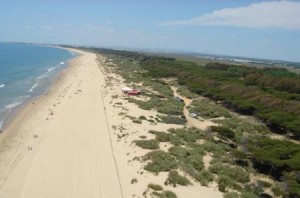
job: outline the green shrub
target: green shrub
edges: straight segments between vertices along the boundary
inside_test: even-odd
[[[186,157],[182,160],[184,163],[185,164],[191,165],[195,170],[199,171],[203,169],[204,167],[203,158],[204,157],[198,154],[192,154]]]
[[[175,135],[171,135],[170,138],[170,143],[176,146],[183,145],[184,143],[181,139],[180,137],[179,139],[179,137]]]
[[[211,141],[206,141],[206,142],[202,144],[202,145],[207,152],[212,152],[214,157],[223,156],[227,153],[226,152],[231,150],[231,148],[227,145],[219,143],[218,144]]]
[[[214,180],[214,176],[210,171],[204,170],[202,170],[198,172],[194,177],[195,179],[201,183],[201,185],[205,186],[209,186],[207,185]]]
[[[173,96],[173,92],[168,85],[164,82],[160,80],[150,80],[152,81],[148,81],[143,84],[143,86],[148,86],[152,88],[154,90],[158,92],[163,95],[168,96]]]
[[[178,164],[177,162],[172,155],[163,151],[159,150],[155,151],[150,152],[144,156],[144,160],[152,160],[143,168],[151,172],[156,172],[154,173],[169,171],[173,169],[177,169],[178,168]]]
[[[154,131],[150,131],[148,132],[156,135],[156,140],[160,142],[169,142],[170,140],[170,134],[169,134],[165,132]]]
[[[258,162],[272,166],[280,168],[299,170],[300,170],[300,145],[289,141],[283,140],[277,140],[271,139],[264,137],[263,137],[256,140],[256,144],[250,146],[250,150],[252,151],[253,158]]]
[[[148,119],[144,116],[139,116],[139,119],[144,120]]]
[[[205,149],[202,144],[196,143],[189,143],[188,145],[187,143],[187,148],[188,146],[191,150],[191,153],[200,154],[198,155],[204,156],[206,153]]]
[[[177,115],[175,116],[183,115],[183,110],[184,104],[177,101],[172,98],[168,98],[168,100],[161,100],[161,102],[156,105],[156,110],[160,113],[170,115]]]
[[[142,121],[137,119],[132,120],[133,123],[142,124]]]
[[[163,198],[177,198],[176,194],[174,192],[170,191],[165,191],[161,193],[157,192],[153,192],[152,195],[156,196],[154,197]]]
[[[240,198],[240,195],[236,192],[227,192],[229,193],[225,193],[223,196],[223,198]]]
[[[266,181],[262,180],[257,180],[258,185],[260,185],[264,187],[265,188],[269,188],[273,185],[272,184]]]
[[[174,192],[170,191],[165,191],[165,197],[168,198],[177,198],[177,196]]]
[[[156,140],[138,140],[134,141],[136,145],[144,149],[158,149],[159,147],[159,142]]]
[[[132,98],[131,98],[126,99],[129,101],[127,102],[134,103],[137,105],[138,105],[138,107],[145,110],[149,110],[153,109],[156,105],[157,104],[159,103],[160,99],[155,97],[147,101],[143,101]]]
[[[250,181],[249,174],[242,168],[237,166],[233,167],[227,165],[219,164],[214,164],[209,167],[209,169],[210,171],[218,175],[224,175],[229,177],[237,182],[244,183],[248,182]]]
[[[282,196],[284,194],[280,188],[278,187],[273,187],[272,190],[275,196]]]
[[[135,178],[134,177],[131,181],[131,184],[134,184],[138,182],[139,181]]]
[[[181,140],[182,139],[176,136],[176,135],[164,132],[162,132],[150,130],[149,133],[156,135],[156,140],[160,142],[169,142],[174,145],[179,146],[177,145],[182,145],[185,143]]]
[[[251,192],[243,192],[240,197],[243,198],[259,198],[259,196]]]
[[[155,96],[151,95],[150,96],[151,98],[147,101],[143,101],[132,98],[127,98],[128,102],[135,103],[140,108],[145,110],[149,110],[154,109],[160,113],[174,116],[178,116],[183,115],[183,110],[184,104],[178,102],[171,97],[168,97],[167,100],[163,100]]]
[[[177,90],[178,93],[182,96],[186,97],[190,99],[197,97],[197,95],[193,93],[188,90],[188,87],[184,86],[179,86]]]
[[[246,159],[248,155],[244,152],[240,150],[236,149],[232,151],[233,156],[239,159]]]
[[[177,116],[165,115],[161,115],[159,116],[158,116],[160,120],[160,122],[168,124],[174,124],[183,125],[187,123],[187,121],[186,120],[181,118]]]
[[[224,137],[230,139],[234,139],[235,135],[235,133],[230,129],[226,127],[220,126],[212,126],[210,127],[212,131],[219,133],[221,137]]]
[[[232,130],[236,133],[240,133],[257,134],[265,134],[270,133],[269,129],[263,124],[257,123],[252,123],[246,120],[237,118],[238,117],[234,117],[227,119],[217,120],[214,122],[221,124],[223,127],[228,128]]]
[[[148,188],[151,188],[152,190],[159,191],[163,190],[163,187],[159,185],[155,184],[148,184]]]
[[[169,148],[169,152],[179,160],[182,160],[188,156],[191,155],[190,151],[188,149],[178,146],[174,146]]]
[[[235,182],[230,177],[223,175],[219,175],[218,180],[217,178],[218,187],[221,192],[225,192],[227,188],[231,188],[233,187]]]
[[[194,100],[190,105],[190,112],[196,113],[202,117],[207,118],[214,118],[221,117],[230,118],[231,116],[228,110],[227,110],[221,106],[214,103],[207,99],[203,99],[199,100]]]
[[[232,187],[232,189],[236,190],[237,191],[242,192],[244,189],[245,188],[241,185],[237,183],[234,183]]]
[[[176,187],[177,184],[182,186],[186,186],[191,184],[189,180],[186,177],[179,175],[177,171],[175,170],[171,170],[173,171],[170,171],[167,179],[165,183],[165,184],[169,185],[173,185],[171,186]]]
[[[188,143],[194,142],[198,140],[203,138],[204,136],[204,132],[195,128],[190,128],[186,129],[184,128],[180,128],[178,129],[169,129],[169,133],[170,132],[175,135],[182,139],[184,141]]]
[[[288,186],[289,193],[288,191],[288,193],[290,197],[300,197],[300,172],[298,171],[299,172],[291,173],[285,172],[284,175],[285,180],[286,178],[286,182],[284,186],[281,187]]]
[[[229,164],[233,164],[233,160],[229,157],[226,155],[223,156],[223,155],[218,156],[214,155],[214,157],[210,162],[211,165],[218,164],[226,163]]]
[[[263,187],[260,185],[256,183],[248,183],[244,185],[244,192],[250,192],[254,194],[258,195],[263,192]]]

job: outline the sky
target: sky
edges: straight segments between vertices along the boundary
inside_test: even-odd
[[[259,0],[0,0],[0,42],[26,42],[56,44],[65,44],[117,48],[148,49],[166,51],[178,51],[237,56],[300,62],[300,0],[285,0],[281,1]]]

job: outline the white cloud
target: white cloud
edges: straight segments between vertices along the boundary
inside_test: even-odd
[[[160,25],[167,26],[228,26],[235,27],[258,28],[272,28],[281,29],[296,30],[300,30],[300,2],[290,1],[267,1],[269,2],[264,2],[252,4],[244,7],[230,8],[226,8],[218,10],[196,17],[185,20],[167,21]]]

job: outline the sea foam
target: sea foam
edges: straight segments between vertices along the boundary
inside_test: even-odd
[[[3,120],[1,120],[0,123],[0,130],[2,130],[3,122]]]
[[[21,104],[27,99],[31,96],[27,95],[24,95],[26,96],[21,96],[17,98],[14,102],[9,104],[5,106],[5,108],[10,109],[11,109]]]
[[[49,72],[50,72],[56,69],[56,67],[52,67],[47,70]]]
[[[23,103],[24,102],[14,102],[16,103],[12,103],[10,104],[5,106],[5,108],[10,109],[15,107]]]
[[[5,85],[6,84],[0,84],[0,88],[3,88]]]
[[[33,85],[29,91],[30,92],[32,92],[34,89],[35,88],[38,86],[38,83],[37,83]]]
[[[45,74],[42,75],[37,77],[36,79],[39,80],[46,77],[48,75],[43,75]]]

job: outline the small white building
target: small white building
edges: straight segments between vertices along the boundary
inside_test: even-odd
[[[121,89],[123,93],[127,93],[133,90],[134,89],[127,87],[125,87]]]

